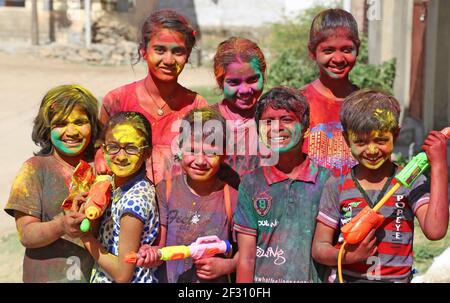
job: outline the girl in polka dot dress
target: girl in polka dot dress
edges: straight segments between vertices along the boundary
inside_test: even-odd
[[[95,283],[110,282],[130,282],[149,283],[156,282],[153,269],[136,266],[123,261],[126,253],[130,251],[137,251],[140,246],[146,244],[151,245],[157,237],[159,225],[159,215],[155,200],[155,186],[146,178],[145,162],[151,153],[151,127],[148,121],[142,114],[135,112],[122,112],[113,116],[108,122],[105,128],[103,150],[107,163],[114,175],[114,188],[110,206],[106,211],[100,226],[99,240],[89,233],[81,237],[86,248],[96,261],[93,271],[91,282]]]

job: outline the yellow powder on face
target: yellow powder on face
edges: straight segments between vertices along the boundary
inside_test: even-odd
[[[138,146],[143,146],[145,141],[145,140],[142,136],[132,125],[128,124],[120,124],[112,128],[112,135],[116,141],[120,144],[132,144]]]
[[[358,138],[357,134],[351,130],[348,131],[348,136],[351,141],[353,142],[357,140]]]
[[[131,155],[124,153],[123,154],[111,155],[106,154],[105,156],[106,160],[112,171],[116,176],[121,177],[127,177],[132,175],[137,172],[140,168],[143,162],[143,154],[141,153],[137,155]],[[114,141],[120,145],[134,145],[138,147],[144,146],[145,139],[142,136],[139,131],[135,129],[132,125],[128,124],[121,124],[114,126],[111,130],[111,135]],[[125,163],[129,164],[125,166],[122,166],[124,163],[123,159],[120,166],[114,161],[119,157],[125,157],[126,159]]]
[[[368,147],[368,152],[371,153],[375,153],[377,150],[377,148],[375,144],[369,144]]]

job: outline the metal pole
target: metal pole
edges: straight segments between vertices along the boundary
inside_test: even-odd
[[[85,4],[84,8],[85,12],[85,44],[86,48],[90,48],[91,44],[91,39],[92,41],[91,34],[91,0],[85,0]]]
[[[37,4],[37,0],[33,0],[32,2],[31,11],[31,44],[34,45],[39,45],[39,32],[38,19]]]

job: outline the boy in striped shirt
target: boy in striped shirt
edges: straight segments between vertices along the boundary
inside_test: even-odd
[[[327,182],[320,203],[316,229],[312,247],[312,255],[317,262],[330,266],[336,266],[339,248],[343,241],[340,228],[354,217],[367,205],[373,207],[395,183],[394,176],[402,169],[390,160],[400,128],[398,124],[400,109],[398,101],[392,96],[374,90],[362,90],[354,93],[345,99],[340,115],[346,141],[358,163],[348,175],[330,178]],[[343,273],[345,282],[408,282],[412,279],[414,220],[414,215],[418,219],[421,228],[426,237],[431,240],[441,240],[446,234],[449,216],[447,179],[446,137],[439,132],[431,131],[422,147],[426,153],[431,166],[431,183],[423,176],[419,177],[410,189],[401,187],[379,211],[385,218],[380,227],[371,231],[363,241],[358,244],[347,246],[343,258]],[[335,281],[336,275],[331,272],[329,282]]]

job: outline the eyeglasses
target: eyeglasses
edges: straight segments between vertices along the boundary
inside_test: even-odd
[[[140,154],[141,150],[149,146],[147,145],[139,147],[134,145],[128,144],[130,145],[121,146],[117,144],[104,144],[103,146],[107,154],[111,155],[115,155],[119,153],[122,148],[128,155],[136,155]]]

